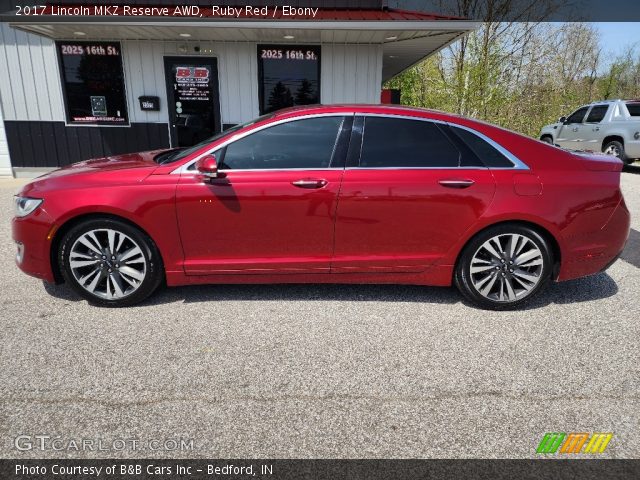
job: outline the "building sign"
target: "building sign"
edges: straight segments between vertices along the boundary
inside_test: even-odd
[[[258,45],[260,112],[262,114],[269,113],[280,109],[298,105],[320,104],[320,46]]]
[[[211,72],[209,66],[181,66],[179,65],[175,67],[175,83],[176,81],[175,95],[177,101],[211,101]]]
[[[140,96],[139,101],[141,110],[146,111],[160,111],[160,102],[159,97],[155,96]]]
[[[127,106],[120,43],[116,42],[92,42],[62,41],[56,42],[61,68],[63,89],[67,122],[71,124],[116,125],[128,125]]]

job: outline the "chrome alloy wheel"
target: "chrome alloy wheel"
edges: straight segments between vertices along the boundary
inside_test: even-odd
[[[614,156],[619,157],[621,156],[621,152],[620,148],[616,145],[611,144],[605,149],[603,153]]]
[[[118,299],[128,296],[137,290],[144,280],[147,272],[147,263],[141,247],[130,237],[119,231],[111,229],[95,229],[82,234],[72,245],[69,256],[69,263],[71,271],[78,284],[91,294],[104,299]]]
[[[473,286],[484,297],[493,301],[510,303],[527,297],[539,283],[542,277],[544,263],[544,259],[541,249],[528,237],[518,234],[501,234],[493,237],[482,244],[475,253],[470,264],[470,275]]]

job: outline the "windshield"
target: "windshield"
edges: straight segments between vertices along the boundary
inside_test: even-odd
[[[175,162],[185,158],[202,148],[212,143],[236,132],[244,128],[254,124],[273,117],[273,114],[267,114],[250,121],[246,123],[237,125],[217,134],[189,147],[174,149],[162,153],[153,158],[156,162],[162,165]]]

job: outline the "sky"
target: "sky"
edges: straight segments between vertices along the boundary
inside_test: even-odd
[[[599,31],[601,35],[600,43],[604,53],[611,52],[614,56],[625,52],[627,46],[637,43],[635,51],[640,51],[640,23],[636,22],[608,22],[604,23],[592,23]]]

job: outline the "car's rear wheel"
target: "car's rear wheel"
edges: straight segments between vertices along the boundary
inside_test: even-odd
[[[124,222],[108,218],[102,218],[85,221],[71,228],[61,240],[58,259],[65,281],[80,295],[93,304],[110,307],[121,307],[136,304],[148,297],[158,286],[163,278],[161,257],[153,241],[142,231]]]
[[[540,140],[543,142],[553,145],[553,139],[551,136],[547,135],[543,136],[542,136]]]
[[[473,303],[483,308],[498,310],[516,308],[527,302],[543,289],[550,280],[553,263],[553,255],[547,240],[535,230],[526,226],[514,224],[505,224],[488,228],[472,239],[463,249],[455,270],[455,283],[463,295]]]

